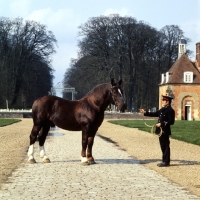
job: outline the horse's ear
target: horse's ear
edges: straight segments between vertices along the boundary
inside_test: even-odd
[[[120,86],[122,84],[122,80],[121,79],[118,83]]]
[[[113,78],[111,78],[111,85],[114,86],[115,82]]]

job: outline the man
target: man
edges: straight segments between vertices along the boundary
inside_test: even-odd
[[[162,108],[159,110],[155,112],[150,112],[143,110],[145,109],[140,109],[140,112],[144,114],[144,116],[157,117],[158,117],[158,122],[156,125],[156,133],[160,133],[160,130],[162,130],[162,134],[159,138],[160,145],[162,153],[162,162],[157,165],[160,167],[165,167],[170,166],[170,142],[169,137],[171,134],[171,130],[170,125],[173,125],[175,120],[175,113],[172,107],[171,106],[171,101],[174,98],[166,95],[162,95]]]

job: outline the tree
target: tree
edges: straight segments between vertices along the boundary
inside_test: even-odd
[[[12,107],[18,106],[18,102],[20,98],[24,98],[25,91],[25,87],[27,90],[27,82],[32,79],[32,73],[34,78],[36,75],[38,79],[42,79],[49,84],[49,89],[51,86],[53,77],[52,75],[44,77],[45,76],[37,76],[42,70],[44,74],[52,74],[52,69],[50,64],[51,62],[51,56],[55,51],[56,39],[52,32],[47,30],[46,26],[36,22],[32,21],[27,21],[23,22],[22,18],[17,18],[13,20],[6,18],[0,18],[0,75],[4,74],[4,78],[5,79],[1,80],[0,90],[3,94],[2,101],[9,100]],[[38,86],[37,90],[42,90],[42,88]],[[47,91],[41,93],[43,94],[47,94]],[[36,67],[40,66],[41,68]],[[45,84],[44,82],[41,83]]]
[[[97,83],[108,82],[111,77],[118,79],[122,78],[125,98],[130,112],[133,108],[135,112],[140,107],[157,107],[158,103],[158,85],[160,81],[160,74],[168,70],[176,59],[178,54],[178,43],[183,34],[182,30],[180,30],[178,26],[167,26],[159,31],[142,21],[136,21],[136,19],[131,17],[122,17],[118,15],[111,15],[109,16],[102,16],[92,18],[80,26],[79,37],[80,35],[79,46],[80,50],[79,57],[76,61],[72,63],[70,67],[66,72],[64,80],[80,90],[80,97],[85,94],[84,90],[87,86],[87,91]]]
[[[178,56],[178,44],[180,40],[183,36],[184,35],[183,31],[178,27],[180,26],[174,25],[168,25],[164,27],[160,30],[160,31],[162,35],[162,37],[161,35],[163,45],[165,50],[163,55],[165,60],[165,67],[162,68],[166,71],[172,66],[172,65],[176,60]],[[187,53],[189,56],[192,52],[188,50],[187,49]],[[191,40],[188,38],[184,37],[187,40],[188,44]]]

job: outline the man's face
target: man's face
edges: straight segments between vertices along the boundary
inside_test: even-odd
[[[169,101],[164,99],[163,101],[162,99],[162,107],[169,105]]]

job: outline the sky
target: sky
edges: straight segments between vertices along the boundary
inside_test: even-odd
[[[25,20],[33,20],[38,22],[47,26],[47,29],[53,32],[57,40],[58,47],[56,47],[56,52],[52,57],[52,65],[55,71],[54,74],[55,77],[53,82],[55,87],[63,81],[65,72],[69,67],[71,59],[77,59],[78,46],[77,46],[79,26],[87,22],[91,17],[107,16],[111,14],[118,14],[121,16],[127,16],[135,18],[138,21],[143,21],[147,23],[158,30],[167,25],[178,25],[184,33],[184,35],[192,40],[191,44],[186,47],[195,53],[191,59],[195,61],[196,43],[200,41],[200,0],[0,0],[0,17],[7,17],[13,19],[19,17]]]

